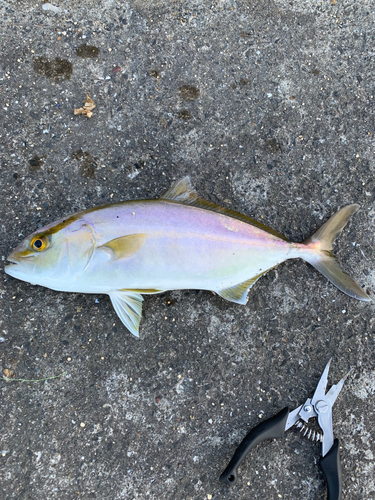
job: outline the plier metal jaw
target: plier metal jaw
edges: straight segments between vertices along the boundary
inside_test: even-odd
[[[279,438],[283,437],[286,430],[295,425],[311,439],[322,442],[322,456],[319,462],[326,480],[328,493],[327,500],[340,500],[342,491],[342,477],[339,453],[339,439],[333,439],[332,408],[350,372],[344,377],[326,393],[331,358],[325,368],[312,398],[308,398],[302,405],[292,411],[287,407],[274,416],[260,423],[247,434],[234,453],[233,457],[220,477],[220,481],[228,485],[234,485],[237,480],[237,470],[247,454],[261,442],[268,439]],[[322,433],[313,432],[305,426],[311,417],[317,417]]]

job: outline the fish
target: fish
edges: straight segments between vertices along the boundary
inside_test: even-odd
[[[248,292],[257,280],[275,266],[289,259],[300,258],[312,265],[346,295],[362,301],[371,301],[369,295],[343,270],[332,252],[335,239],[350,218],[360,207],[355,203],[341,209],[311,236],[301,243],[291,242],[283,235],[250,217],[202,199],[193,188],[188,176],[174,183],[159,199],[128,201],[92,208],[64,217],[37,230],[21,242],[8,257],[10,264],[5,267],[5,272],[15,278],[58,291],[109,295],[117,315],[128,330],[138,338],[142,311],[143,295],[160,293],[171,290],[199,289],[213,291],[226,300],[243,305],[247,303]]]

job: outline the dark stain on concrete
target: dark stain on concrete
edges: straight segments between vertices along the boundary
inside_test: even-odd
[[[39,170],[43,164],[44,163],[44,159],[35,154],[28,162],[29,164],[29,171],[33,172]]]
[[[149,75],[154,78],[159,79],[161,78],[161,74],[160,70],[156,69],[152,69],[150,70],[149,71]]]
[[[81,44],[76,50],[76,54],[78,57],[85,58],[94,58],[98,57],[100,50],[100,49],[95,46],[86,44]]]
[[[40,75],[43,75],[49,78],[59,80],[63,80],[70,79],[73,71],[73,66],[71,62],[66,59],[62,59],[58,57],[52,61],[42,56],[40,57],[35,57],[33,63],[33,68],[36,73]]]
[[[180,110],[177,115],[179,119],[186,120],[188,120],[192,118],[191,113],[187,110]]]
[[[196,87],[189,85],[185,85],[181,87],[180,86],[179,90],[181,97],[186,101],[191,101],[195,100],[199,97],[200,93],[200,90]]]
[[[265,139],[265,150],[272,154],[275,154],[281,151],[281,144],[277,142],[275,138]]]
[[[240,33],[240,37],[244,39],[247,39],[252,37],[253,36],[253,32],[251,31],[241,31]]]
[[[87,178],[95,178],[95,171],[97,167],[97,159],[92,156],[89,152],[83,152],[81,148],[72,154],[72,159],[79,161],[79,173],[82,177]]]

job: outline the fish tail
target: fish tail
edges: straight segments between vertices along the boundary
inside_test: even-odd
[[[311,251],[303,255],[303,258],[312,265],[332,283],[343,292],[348,295],[359,300],[366,301],[371,301],[371,299],[359,285],[341,267],[332,252],[334,242],[336,238],[345,226],[349,219],[360,207],[356,203],[343,208],[329,219],[322,227],[306,240],[302,243]]]

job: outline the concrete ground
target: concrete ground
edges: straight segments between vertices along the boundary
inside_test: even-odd
[[[0,192],[0,253],[3,267],[10,252],[23,238],[41,226],[77,210],[125,200],[159,197],[173,181],[189,174],[201,197],[249,215],[300,243],[342,206],[355,202],[361,205],[334,247],[341,263],[371,296],[375,292],[374,115],[374,8],[372,0],[291,0],[152,1],[74,0],[43,4],[33,1],[3,0],[0,7],[1,44],[0,63],[1,135]],[[288,261],[270,272],[251,289],[247,306],[232,304],[207,291],[178,291],[145,297],[139,340],[129,334],[118,319],[107,296],[59,293],[0,274],[0,387],[1,401],[0,466],[1,498],[25,500],[118,499],[315,499],[326,499],[326,485],[317,461],[322,449],[292,428],[283,439],[261,444],[241,466],[238,484],[231,489],[217,480],[239,443],[250,428],[288,405],[293,409],[311,395],[326,363],[333,356],[329,382],[335,383],[353,366],[353,371],[333,408],[334,434],[340,438],[344,500],[375,500],[374,456],[375,334],[374,305],[350,299],[303,261]],[[72,113],[84,104],[86,91],[96,105],[91,118]]]

